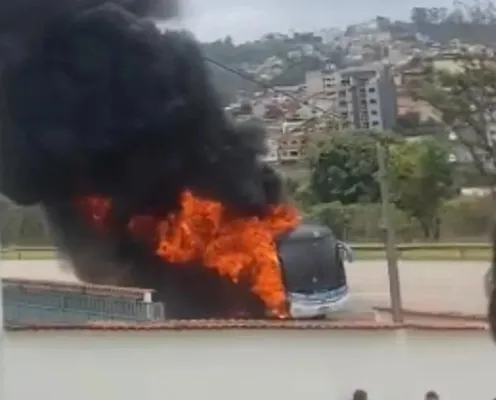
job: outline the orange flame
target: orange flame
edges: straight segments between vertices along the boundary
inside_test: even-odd
[[[95,225],[99,227],[103,227],[107,218],[109,212],[111,208],[112,204],[111,200],[102,196],[88,196],[83,198],[77,199],[76,204],[81,210],[84,218],[90,221]]]
[[[182,263],[193,261],[201,261],[207,268],[213,268],[222,276],[229,278],[235,283],[248,274],[253,277],[252,291],[264,301],[269,312],[275,316],[287,317],[286,296],[281,273],[280,264],[274,239],[277,235],[294,228],[299,223],[299,215],[295,208],[286,204],[273,206],[266,217],[236,218],[228,216],[225,207],[219,202],[196,197],[189,191],[184,191],[181,197],[181,210],[163,219],[158,219],[152,216],[137,216],[132,218],[127,228],[134,234],[141,237],[152,228],[157,244],[156,253],[162,258],[171,262]],[[111,207],[111,201],[105,197],[89,196],[77,200],[84,216],[96,226],[103,227]]]

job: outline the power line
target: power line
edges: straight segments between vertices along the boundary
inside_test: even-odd
[[[273,85],[264,82],[260,80],[258,80],[247,74],[223,64],[207,56],[204,56],[204,59],[208,62],[224,70],[234,74],[246,80],[256,84],[264,88],[284,95],[301,104],[306,105],[303,100],[300,99],[289,92],[278,88]],[[317,106],[312,106],[313,109],[320,111],[324,113],[328,113],[330,111]],[[338,113],[334,115],[340,119],[341,119]]]

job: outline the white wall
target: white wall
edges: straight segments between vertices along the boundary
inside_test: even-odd
[[[357,386],[368,390],[372,400],[421,400],[426,390],[439,390],[442,400],[490,400],[496,396],[496,350],[485,332],[457,333],[415,332],[299,331],[259,331],[169,331],[141,333],[70,332],[24,333],[7,334],[5,341],[5,392],[2,400],[26,400],[39,399],[62,400],[131,400],[144,399],[177,400],[210,399],[214,400],[319,399],[332,400],[346,399]]]
[[[380,93],[380,89],[377,79],[370,79],[366,85],[365,84],[368,115],[371,130],[372,129],[383,130],[384,126],[383,122],[381,98]],[[374,104],[370,103],[370,99],[375,99],[376,103]],[[372,93],[369,92],[370,87],[376,90]],[[371,114],[373,109],[378,113],[375,115]],[[372,123],[375,121],[380,124],[374,126]]]

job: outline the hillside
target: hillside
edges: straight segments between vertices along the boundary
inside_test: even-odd
[[[230,68],[240,71],[246,75],[270,85],[278,85],[285,86],[301,84],[305,81],[305,75],[307,71],[322,68],[328,61],[340,66],[342,56],[341,52],[332,49],[322,43],[322,38],[311,33],[295,33],[291,36],[279,34],[268,34],[259,40],[236,45],[229,36],[224,39],[202,45],[206,56]],[[237,90],[253,91],[260,88],[260,86],[237,75],[216,66],[212,66],[212,76],[214,82],[225,99],[232,100]]]

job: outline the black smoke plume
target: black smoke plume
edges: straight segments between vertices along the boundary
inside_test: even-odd
[[[149,17],[169,18],[178,13],[178,7],[173,1],[129,0],[0,0],[0,190],[18,204],[27,205],[39,204],[45,211],[55,242],[70,261],[77,276],[86,282],[155,288],[170,317],[187,318],[230,316],[242,311],[252,317],[264,315],[264,305],[250,291],[249,278],[237,285],[198,265],[174,266],[155,256],[152,247],[130,237],[125,228],[132,215],[151,214],[165,216],[179,207],[178,195],[187,188],[198,194],[220,201],[234,211],[248,215],[263,215],[270,205],[284,201],[280,177],[259,159],[264,152],[265,131],[254,125],[236,125],[225,114],[209,79],[206,66],[197,42],[185,32],[159,32]],[[114,203],[107,234],[103,235],[85,223],[73,204],[74,199],[89,194],[98,194],[111,198]]]

